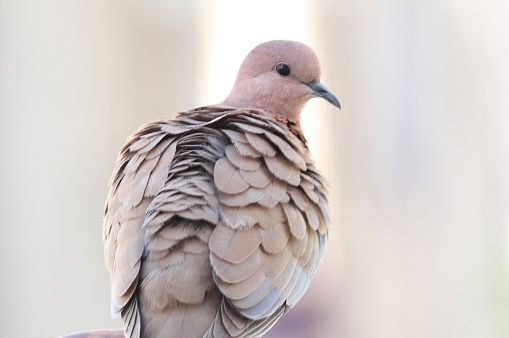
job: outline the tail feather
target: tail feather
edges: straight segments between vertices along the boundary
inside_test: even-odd
[[[138,297],[135,296],[131,298],[127,306],[122,310],[121,315],[123,322],[124,326],[124,330],[127,338],[140,338],[141,330],[141,321],[140,314],[138,306]]]
[[[285,312],[286,306],[284,305],[280,307],[269,317],[258,320],[251,320],[240,315],[227,300],[223,299],[220,307],[212,324],[202,338],[222,338],[226,337],[245,338],[249,338],[260,337],[270,329]]]

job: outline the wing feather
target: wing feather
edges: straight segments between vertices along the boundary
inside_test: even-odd
[[[250,118],[230,123],[230,129],[223,130],[233,145],[226,147],[224,157],[217,161],[214,171],[214,182],[219,189],[218,200],[219,221],[210,238],[211,260],[215,282],[227,301],[223,303],[216,319],[210,330],[210,334],[227,333],[233,337],[244,337],[247,332],[263,333],[284,312],[301,298],[308,286],[323,253],[318,240],[318,228],[327,229],[327,215],[321,215],[328,210],[316,204],[326,203],[324,185],[314,171],[306,149],[293,134],[280,127],[251,116]],[[228,189],[227,179],[241,181],[241,189]],[[242,180],[228,173],[238,173]],[[223,173],[232,178],[222,177]]]
[[[181,113],[174,121],[156,121],[144,125],[130,138],[122,149],[110,182],[110,193],[106,204],[103,234],[105,242],[105,259],[112,278],[112,305],[114,312],[121,312],[128,337],[155,336],[179,326],[173,333],[192,336],[205,331],[205,337],[255,337],[263,334],[303,296],[322,256],[327,237],[329,219],[327,206],[326,183],[314,167],[303,139],[282,124],[269,118],[262,111],[212,106]],[[197,323],[195,315],[207,320]]]

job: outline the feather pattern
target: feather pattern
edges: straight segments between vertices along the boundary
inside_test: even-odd
[[[257,337],[262,335],[302,297],[323,255],[329,224],[325,181],[316,170],[303,140],[284,124],[255,109],[240,109],[224,106],[208,106],[181,113],[175,120],[151,122],[141,127],[127,142],[121,151],[110,184],[110,193],[106,204],[104,222],[105,259],[112,279],[112,308],[114,313],[121,313],[127,337]]]

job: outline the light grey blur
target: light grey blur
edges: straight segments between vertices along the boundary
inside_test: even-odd
[[[268,337],[291,338],[448,338],[509,337],[509,114],[507,106],[509,87],[509,6],[505,0],[432,0],[428,1],[364,0],[313,0],[285,1],[271,0],[248,4],[298,26],[307,27],[304,42],[313,46],[322,61],[323,82],[341,100],[342,112],[323,100],[313,100],[305,111],[305,130],[319,166],[332,183],[331,205],[334,224],[326,257],[309,291],[298,306],[282,319]],[[217,12],[203,10],[204,0],[188,1],[0,0],[0,289],[2,293],[0,325],[2,337],[52,337],[84,329],[120,327],[120,321],[110,318],[108,273],[103,261],[102,216],[109,178],[117,153],[129,134],[149,120],[171,118],[178,111],[223,100],[231,87],[220,88],[224,95],[204,103],[203,78],[224,65],[211,65],[209,54],[229,53],[271,38],[300,38],[285,35],[280,22],[253,17],[254,9],[237,6],[231,13],[246,22],[221,33],[221,40],[250,27],[242,41],[234,39],[226,49],[214,50],[211,24],[218,21]],[[287,12],[292,4],[306,10],[305,26]],[[256,25],[274,25],[274,37],[257,35]],[[239,59],[221,80],[232,85]],[[227,5],[228,0],[206,2],[209,7]]]

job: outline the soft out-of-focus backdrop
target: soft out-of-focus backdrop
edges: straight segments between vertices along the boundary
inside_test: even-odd
[[[379,338],[433,337],[437,338],[509,337],[509,109],[509,4],[502,0],[406,0],[321,0],[196,1],[0,0],[0,289],[2,293],[0,324],[1,337],[53,337],[74,331],[93,328],[120,327],[120,322],[109,317],[109,277],[103,262],[101,233],[103,205],[114,160],[126,137],[147,120],[171,118],[177,111],[221,101],[228,93],[244,55],[255,45],[268,39],[294,39],[308,43],[321,55],[324,82],[342,100],[342,112],[323,101],[311,101],[305,113],[304,126],[319,166],[333,184],[331,199],[334,223],[326,258],[306,297],[278,325],[268,337]]]

